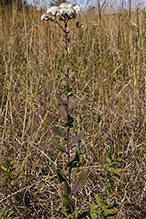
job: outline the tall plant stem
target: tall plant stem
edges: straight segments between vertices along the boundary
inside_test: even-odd
[[[68,59],[68,51],[67,36],[67,29],[66,31],[67,25],[67,21],[65,18],[64,25],[65,41],[66,59],[67,57]],[[68,114],[69,108],[68,110],[69,104],[69,96],[67,92],[66,96],[67,100],[66,104],[67,104],[66,108],[67,118],[67,124],[69,121],[69,112]],[[67,71],[66,73],[67,75],[66,80],[67,90],[68,92],[69,84],[69,69],[67,66]],[[70,156],[69,143],[67,139],[67,145],[68,159],[68,164],[70,161]],[[71,170],[72,169],[68,168],[68,172],[69,182],[71,182]],[[68,140],[69,138],[69,127],[67,127],[67,138]],[[69,192],[71,196],[71,187],[69,184]]]

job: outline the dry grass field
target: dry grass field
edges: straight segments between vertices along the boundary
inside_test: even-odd
[[[0,113],[0,218],[41,219],[50,218],[54,219],[61,218],[98,218],[131,219],[146,219],[146,213],[146,121],[146,13],[140,5],[132,9],[131,13],[123,8],[118,9],[114,4],[108,7],[105,3],[102,9],[101,19],[96,9],[87,10],[82,14],[71,20],[68,27],[69,33],[70,72],[74,72],[71,86],[73,96],[69,98],[71,104],[75,98],[79,100],[79,104],[71,111],[75,119],[74,125],[70,132],[70,138],[84,129],[84,138],[71,147],[71,159],[78,149],[83,153],[83,159],[72,179],[73,183],[79,175],[84,166],[88,169],[87,182],[81,191],[72,197],[77,207],[74,215],[65,215],[62,210],[61,195],[63,186],[59,181],[53,169],[62,168],[67,174],[67,157],[59,152],[50,141],[54,139],[65,148],[64,140],[56,137],[52,131],[52,125],[59,125],[64,132],[63,123],[58,110],[60,103],[56,97],[57,94],[64,98],[63,93],[65,80],[63,55],[64,51],[64,36],[62,30],[54,23],[41,21],[41,15],[47,10],[39,10],[31,6],[19,8],[14,4],[0,7],[0,98],[1,102]],[[106,217],[106,209],[110,209],[109,204],[113,200],[112,208],[115,215]],[[76,21],[81,21],[85,24],[83,28],[76,28]]]

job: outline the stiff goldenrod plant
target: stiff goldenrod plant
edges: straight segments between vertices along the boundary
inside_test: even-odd
[[[70,71],[70,58],[68,46],[68,37],[69,31],[67,31],[68,23],[70,20],[75,18],[77,14],[81,13],[85,7],[82,5],[77,5],[73,7],[71,4],[63,3],[58,7],[54,6],[47,9],[47,13],[42,15],[41,19],[44,21],[51,21],[57,24],[62,29],[64,33],[65,43],[65,48],[64,46],[65,52],[64,60],[65,66],[65,70],[64,74],[66,78],[66,82],[65,89],[64,93],[66,97],[66,100],[56,94],[56,98],[57,98],[61,104],[59,108],[59,112],[61,117],[65,119],[65,126],[66,134],[64,134],[62,130],[55,126],[52,129],[55,135],[59,136],[59,137],[63,138],[66,143],[66,148],[61,146],[54,140],[51,141],[57,149],[62,153],[65,153],[67,156],[67,160],[68,176],[66,176],[62,169],[54,169],[61,183],[64,182],[64,191],[62,195],[62,201],[67,213],[73,213],[75,209],[75,206],[71,196],[78,191],[83,187],[87,180],[87,170],[85,167],[78,178],[78,181],[71,187],[71,174],[73,174],[79,163],[83,157],[83,154],[78,151],[76,153],[74,159],[70,160],[70,146],[74,144],[82,138],[84,134],[83,130],[76,136],[71,140],[69,134],[70,130],[73,126],[74,119],[70,113],[72,108],[76,106],[80,101],[76,100],[70,105],[69,99],[72,95],[70,85],[72,77],[72,73]],[[83,22],[78,23],[83,26]],[[62,23],[58,22],[61,21]]]

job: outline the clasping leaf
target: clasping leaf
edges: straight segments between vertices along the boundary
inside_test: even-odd
[[[87,180],[87,170],[88,172],[87,168],[84,168],[78,179],[78,181],[76,182],[72,191],[72,195],[73,194],[82,189],[85,184]]]
[[[61,153],[65,153],[68,154],[68,152],[55,141],[53,140],[51,140],[53,144]]]
[[[83,137],[84,133],[83,129],[79,134],[75,137],[74,138],[70,143],[70,145],[73,144],[78,141]]]
[[[54,133],[55,134],[65,139],[66,141],[67,139],[63,133],[62,130],[59,129],[59,128],[55,126],[54,125],[52,129]]]

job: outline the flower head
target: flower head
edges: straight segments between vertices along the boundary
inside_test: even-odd
[[[53,6],[47,9],[47,14],[51,14],[51,15],[55,16],[60,9],[60,8],[56,6]]]
[[[85,7],[81,4],[79,5],[77,5],[72,8],[76,11],[77,15],[78,14],[82,12],[83,12],[84,8]]]
[[[42,15],[41,19],[45,21],[51,20],[52,21],[53,21],[57,18],[55,17],[59,17],[60,20],[64,20],[65,18],[65,17],[69,20],[76,17],[76,13],[77,14],[83,11],[84,10],[84,6],[82,4],[74,6],[74,8],[71,4],[67,3],[61,3],[59,7],[55,6],[53,6],[47,9],[47,14]]]
[[[67,8],[64,12],[63,14],[65,15],[70,19],[75,18],[76,14],[76,13],[73,8]]]
[[[51,15],[47,14],[43,14],[41,17],[41,20],[48,21],[49,20],[54,21],[55,19],[55,17]]]
[[[61,3],[59,7],[60,9],[61,14],[62,16],[66,16],[69,18],[67,19],[75,18],[76,14],[75,10],[74,10],[72,5],[67,3],[62,3],[62,5]]]
[[[61,8],[65,9],[69,8],[73,8],[73,6],[69,3],[62,3],[58,6]]]

